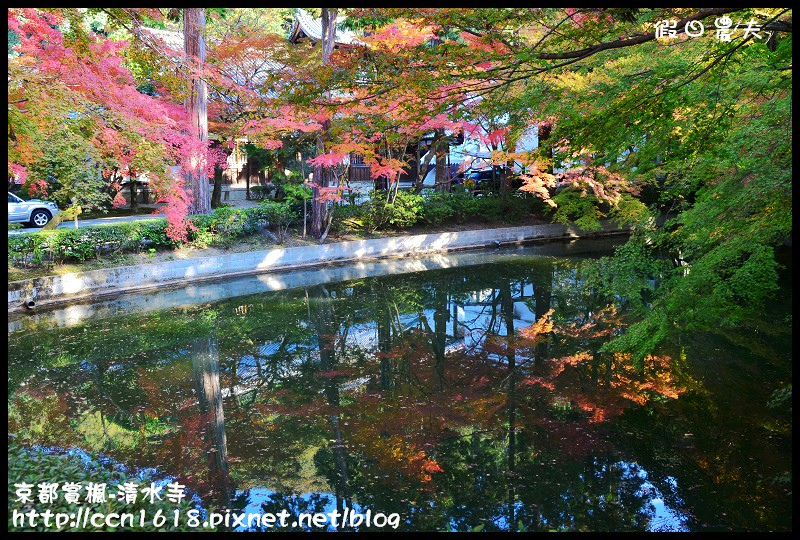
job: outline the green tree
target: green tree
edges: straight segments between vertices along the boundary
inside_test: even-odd
[[[389,49],[363,49],[362,61],[381,65],[380,76],[370,80],[370,95],[378,99],[402,87],[433,100],[450,99],[450,111],[466,119],[503,110],[519,125],[540,127],[547,124],[547,142],[529,157],[529,181],[540,193],[546,188],[557,208],[553,218],[591,228],[604,215],[638,223],[629,243],[613,260],[604,262],[598,281],[605,291],[623,299],[637,323],[605,348],[635,352],[637,361],[680,330],[752,325],[776,290],[777,268],[774,252],[791,234],[791,105],[792,61],[791,10],[787,8],[656,8],[439,9],[370,8],[347,10],[352,18],[406,20],[421,28],[458,35],[433,48],[421,44]],[[675,22],[676,36],[657,37],[657,26],[664,20]],[[719,39],[715,28],[731,21],[731,40]],[[652,204],[649,215],[636,198]],[[705,32],[698,37],[696,24],[704,24]]]
[[[101,208],[111,204],[111,197],[103,190],[109,183],[102,175],[102,161],[95,147],[73,130],[64,129],[55,133],[46,140],[42,158],[36,161],[29,171],[28,182],[34,186],[38,179],[50,187],[47,195],[74,217],[77,229],[77,215],[81,213],[83,208]]]

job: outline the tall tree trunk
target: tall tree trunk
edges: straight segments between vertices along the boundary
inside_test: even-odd
[[[130,176],[129,183],[130,206],[130,210],[136,213],[138,210],[138,199],[137,201],[138,193],[136,188],[137,180]]]
[[[328,205],[327,201],[320,200],[321,196],[321,188],[328,186],[327,172],[323,166],[317,165],[314,172],[314,177],[312,187],[312,205],[311,236],[318,239],[322,237],[328,216]],[[317,155],[321,154],[325,152],[324,143],[329,127],[329,122],[325,121],[322,128],[323,132],[317,137],[317,143],[316,147]]]
[[[445,354],[447,334],[446,329],[447,321],[449,317],[449,310],[448,297],[445,287],[434,289],[434,312],[433,316],[434,324],[433,347],[434,352],[435,370],[438,381],[438,388],[440,391],[444,389],[445,377]]]
[[[246,200],[250,200],[251,197],[250,190],[252,171],[252,162],[250,158],[248,158],[246,169],[247,169],[247,173],[245,181],[246,181]]]
[[[513,299],[511,289],[511,283],[510,279],[503,279],[500,287],[501,301],[501,309],[506,328],[507,348],[507,353],[509,372],[513,372],[515,368],[515,356],[516,340],[514,324],[513,305]]]
[[[509,378],[507,396],[508,439],[507,470],[506,474],[508,486],[508,515],[507,519],[509,532],[517,532],[516,505],[516,497],[515,490],[517,474],[515,470],[515,459],[517,450],[516,431],[516,405],[515,401],[516,377],[513,366],[509,362]]]
[[[493,193],[498,187],[502,187],[502,183],[500,175],[500,170],[498,165],[493,164],[491,168],[492,174],[492,179],[491,184]],[[492,154],[499,149],[496,144],[492,144],[491,147]],[[501,199],[505,200],[504,198],[501,192]]]
[[[337,504],[337,509],[340,513],[344,512],[345,502],[349,503],[350,497],[348,482],[348,473],[346,449],[341,428],[341,423],[339,383],[335,377],[328,377],[325,382],[324,389],[324,394],[331,411],[329,418],[331,423],[333,439],[334,473],[333,483]],[[320,369],[325,372],[333,371],[338,367],[339,363],[335,353],[335,337],[339,329],[335,316],[333,301],[329,292],[324,285],[312,288],[308,292],[310,298],[314,299],[314,306],[313,323],[318,336],[318,341],[320,360]]]
[[[510,279],[503,279],[500,286],[501,302],[501,307],[506,328],[508,372],[507,403],[508,425],[508,467],[507,471],[508,485],[508,523],[509,531],[516,531],[515,498],[515,464],[516,444],[515,417],[516,409],[514,400],[516,381],[516,350],[512,292]]]
[[[412,165],[411,172],[411,176],[414,180],[414,192],[419,193],[423,187],[424,177],[420,180],[421,170],[421,166],[420,161],[421,159],[420,142],[419,140],[415,146],[415,152]]]
[[[544,149],[544,154],[547,159],[548,157],[549,163],[545,172],[552,174],[553,173],[554,165],[552,161],[553,155],[553,145],[550,139],[553,126],[550,122],[545,121],[538,124],[537,131],[537,136],[538,146]]]
[[[314,186],[312,190],[313,201],[312,206],[312,212],[311,235],[315,238],[319,239],[323,237],[328,221],[328,201],[320,201],[321,188],[330,186],[330,174],[326,167],[320,166],[315,167],[314,176]],[[321,18],[322,22],[322,38],[321,42],[322,56],[322,66],[328,65],[335,45],[335,22],[338,8],[322,8]],[[321,131],[316,140],[316,147],[317,155],[325,153],[325,145],[330,127],[330,123],[327,119],[322,125]],[[324,95],[328,97],[327,90]]]
[[[444,129],[436,129],[436,135],[437,141],[435,154],[436,158],[435,171],[435,189],[438,191],[450,191],[450,179],[449,168],[447,162],[447,156],[449,152],[449,145],[444,135]]]
[[[215,165],[214,174],[214,181],[213,190],[211,198],[211,208],[218,208],[221,204],[221,192],[223,181],[223,169],[219,165]]]
[[[504,170],[501,177],[501,193],[504,201],[513,188],[512,182],[514,162],[514,159],[508,159]],[[519,131],[513,127],[506,133],[505,146],[505,151],[511,153],[515,152],[519,138]],[[512,120],[517,117],[516,116],[512,116]]]
[[[380,304],[376,320],[378,339],[378,344],[380,355],[380,364],[381,390],[388,391],[393,386],[392,372],[392,363],[389,354],[391,350],[391,324],[390,313],[387,307],[382,304]]]
[[[507,160],[504,168],[501,172],[501,197],[504,202],[509,195],[512,189],[512,171],[514,163],[514,159],[509,159],[511,160]]]
[[[206,48],[204,35],[205,29],[205,17],[204,8],[184,8],[184,51],[190,60],[200,65],[206,61]],[[190,116],[195,137],[205,143],[208,139],[207,104],[207,89],[205,81],[193,75],[191,82],[191,93],[184,104]],[[192,193],[191,214],[209,213],[211,209],[210,202],[209,184],[205,170],[205,163],[201,156],[193,156],[190,168],[185,174]]]

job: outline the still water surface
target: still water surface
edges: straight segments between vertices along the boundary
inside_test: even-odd
[[[774,391],[791,382],[791,336],[687,335],[635,369],[628,358],[596,352],[617,328],[618,318],[584,282],[591,258],[607,253],[613,243],[580,241],[574,250],[521,248],[454,256],[454,267],[382,276],[371,270],[358,278],[263,292],[256,281],[242,281],[228,299],[206,292],[213,301],[178,302],[174,307],[132,309],[65,322],[46,317],[9,323],[9,431],[27,444],[98,452],[133,469],[152,469],[189,487],[205,508],[226,506],[249,512],[316,512],[349,509],[401,515],[399,530],[557,530],[610,531],[791,530],[791,413],[767,405]]]

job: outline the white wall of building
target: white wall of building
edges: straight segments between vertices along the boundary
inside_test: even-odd
[[[478,170],[490,167],[491,155],[492,149],[476,138],[465,138],[464,142],[460,145],[451,145],[449,149],[449,163],[454,164],[459,164],[466,160],[474,162],[473,168]],[[518,140],[514,151],[518,153],[531,151],[538,148],[538,130],[536,126],[531,126]],[[435,182],[435,171],[431,170],[427,174],[423,183],[426,186],[433,186]],[[435,165],[436,161],[435,155],[431,160],[430,164]],[[519,172],[519,167],[515,167],[515,171]]]

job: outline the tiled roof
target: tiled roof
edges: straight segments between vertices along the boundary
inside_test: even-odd
[[[322,23],[321,18],[314,18],[307,11],[298,8],[294,21],[289,34],[289,41],[295,43],[304,37],[310,38],[312,42],[319,42],[322,38]],[[176,50],[183,50],[184,42],[184,38],[182,30],[174,31],[143,27],[141,29],[151,36],[157,38],[162,41],[168,46]],[[360,42],[354,33],[348,30],[337,28],[335,35],[335,43],[341,45],[354,45]]]
[[[278,73],[282,70],[288,69],[286,65],[265,58],[261,58],[250,55],[241,60],[238,66],[234,66],[229,74],[237,84],[246,85],[248,81],[248,77],[255,83],[259,83],[264,82],[267,73]],[[178,51],[182,51],[184,46],[184,36],[182,31],[176,31],[164,30],[145,27],[141,29],[150,36],[154,37],[162,41],[170,48]]]
[[[168,46],[173,49],[179,50],[183,50],[184,44],[184,37],[182,31],[174,31],[158,29],[146,27],[142,27],[143,30],[152,36],[161,40]]]
[[[314,18],[306,11],[302,9],[298,9],[289,36],[289,41],[295,43],[304,36],[309,37],[314,43],[322,40],[322,22],[321,18]],[[359,42],[356,36],[350,31],[337,28],[335,35],[335,43],[342,45],[353,45]]]
[[[249,81],[257,84],[265,82],[268,73],[279,73],[290,68],[281,63],[265,58],[245,55],[240,61],[239,65],[231,67],[229,75],[237,84],[247,85]],[[294,43],[306,36],[315,43],[321,40],[322,34],[322,25],[321,18],[314,18],[306,11],[298,8],[289,36],[289,41]],[[142,27],[143,32],[146,38],[154,38],[175,51],[182,51],[184,46],[184,36],[182,30],[173,31]],[[360,42],[351,31],[336,28],[336,45],[354,45]],[[275,97],[275,92],[267,91],[267,97]]]

